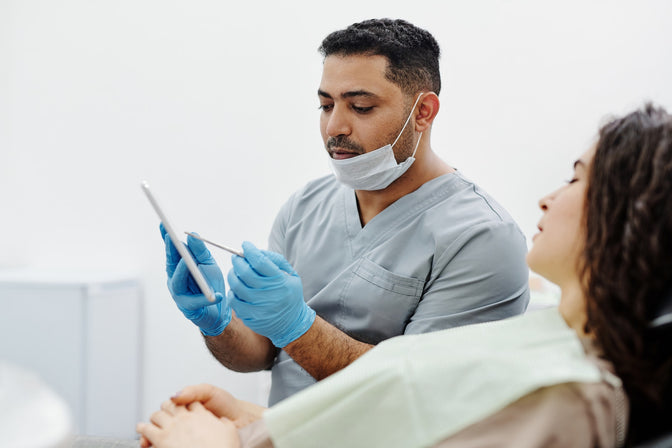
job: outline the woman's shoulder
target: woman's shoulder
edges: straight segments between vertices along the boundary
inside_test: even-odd
[[[616,377],[607,375],[600,383],[565,383],[542,388],[530,393],[499,411],[478,422],[467,427],[434,446],[438,448],[471,447],[514,447],[518,448],[584,446],[607,447],[623,446],[627,416],[627,402],[622,386]]]

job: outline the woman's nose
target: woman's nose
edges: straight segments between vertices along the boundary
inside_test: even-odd
[[[552,195],[546,195],[539,200],[538,204],[540,208],[543,212],[546,212],[550,203],[552,199]]]

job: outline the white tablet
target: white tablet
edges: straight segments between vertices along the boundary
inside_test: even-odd
[[[193,278],[207,299],[213,303],[216,299],[213,291],[202,274],[188,249],[183,244],[152,193],[147,182],[144,180],[141,184],[142,188],[170,237],[177,250],[186,264]]]

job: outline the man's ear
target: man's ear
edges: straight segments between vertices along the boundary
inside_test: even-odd
[[[438,96],[433,92],[422,93],[423,95],[417,106],[417,111],[415,123],[415,128],[416,132],[424,132],[430,128],[439,110],[440,104]]]

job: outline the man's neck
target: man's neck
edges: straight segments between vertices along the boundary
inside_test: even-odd
[[[411,166],[406,173],[383,190],[370,191],[356,190],[355,192],[358,204],[358,208],[361,225],[363,227],[372,219],[390,205],[402,197],[411,193],[427,182],[438,177],[456,171],[442,160],[432,151],[428,150],[425,156],[420,160],[416,160]]]

